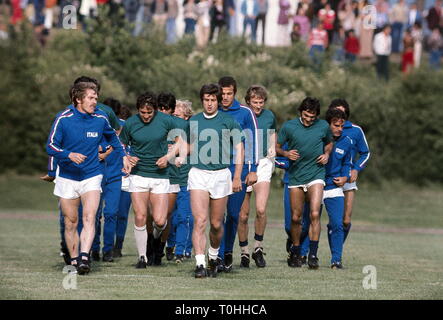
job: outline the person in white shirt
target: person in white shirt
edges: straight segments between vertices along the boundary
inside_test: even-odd
[[[392,47],[391,29],[390,25],[385,25],[380,32],[375,35],[373,44],[374,52],[377,58],[376,67],[377,74],[379,78],[385,79],[387,82],[389,79],[389,57],[391,53]]]

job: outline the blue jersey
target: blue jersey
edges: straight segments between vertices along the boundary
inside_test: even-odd
[[[364,133],[362,129],[358,126],[349,121],[346,121],[344,127],[342,135],[345,135],[351,138],[353,142],[352,157],[352,165],[351,169],[356,169],[354,170],[360,171],[365,168],[369,159],[370,155],[369,147]],[[357,154],[360,156],[356,159]]]
[[[285,157],[281,156],[277,156],[279,157],[275,157],[275,166],[279,168],[285,170],[285,172],[282,181],[285,184],[289,184],[289,174],[288,170],[291,164],[289,159]],[[282,147],[283,150],[287,151],[288,149],[287,143],[285,143]]]
[[[53,156],[58,160],[59,170],[59,176],[70,179],[80,181],[103,173],[98,158],[98,148],[104,136],[109,143],[120,156],[124,156],[124,152],[121,144],[113,128],[112,129],[106,116],[99,112],[95,112],[91,114],[83,113],[79,112],[75,107],[71,105],[64,111],[58,114],[53,124],[48,138],[46,150],[49,156]],[[85,161],[80,164],[76,164],[67,157],[72,152],[80,153],[86,156]]]
[[[122,171],[123,165],[123,159],[122,155],[117,152],[116,153],[114,149],[106,158],[103,162],[104,166],[104,175],[108,182],[118,179],[125,175]],[[102,144],[102,150],[105,151],[110,145],[106,139],[103,139]],[[125,121],[118,118],[118,122],[121,127],[123,127]]]
[[[251,109],[247,107],[242,105],[235,99],[232,106],[227,109],[219,108],[219,111],[225,112],[234,118],[238,123],[243,131],[245,135],[244,146],[245,153],[243,173],[246,169],[247,172],[256,172],[259,158],[258,155],[258,141],[257,137],[258,131],[258,123],[255,115]],[[230,169],[233,173],[235,169],[235,164],[231,163]],[[235,159],[235,150],[231,161],[233,162]]]
[[[325,181],[326,185],[324,189],[327,190],[337,188],[337,185],[333,181],[334,178],[339,177],[350,177],[351,163],[351,159],[353,146],[353,142],[350,137],[342,135],[335,142],[326,167],[326,174]]]

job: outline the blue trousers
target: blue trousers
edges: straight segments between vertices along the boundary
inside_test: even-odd
[[[234,245],[238,227],[239,214],[245,197],[247,185],[242,182],[242,191],[231,194],[228,198],[227,207],[227,213],[225,216],[224,228],[224,232],[219,251],[219,257],[224,258],[224,253],[228,252],[232,253]]]
[[[401,46],[402,35],[403,27],[403,23],[399,22],[394,22],[392,25],[392,52],[396,53],[400,52]]]
[[[244,18],[243,25],[243,36],[245,35],[247,26],[250,25],[251,35],[251,40],[254,42],[256,42],[256,19],[254,18]]]
[[[176,235],[175,242],[175,255],[183,255],[186,253],[191,253],[192,249],[192,239],[193,223],[194,221],[191,208],[190,199],[190,193],[187,189],[187,186],[180,186],[180,191],[177,196],[176,207],[173,213],[176,222],[175,229],[176,230],[175,235]],[[168,240],[168,247],[169,245],[169,238]]]
[[[131,198],[130,193],[125,191],[121,191],[120,195],[119,208],[117,213],[116,230],[116,239],[114,247],[118,249],[122,249],[128,222],[128,217],[131,204]]]
[[[324,204],[328,213],[329,218],[328,231],[328,241],[331,253],[331,263],[338,262],[342,260],[342,256],[344,239],[343,220],[344,210],[344,197],[335,197],[333,198],[328,198],[324,199]],[[307,208],[305,205],[305,209],[303,215],[303,219],[302,234],[309,231],[310,220],[309,215],[309,205]],[[301,254],[306,256],[309,248],[309,236],[307,235],[302,243],[302,247]]]
[[[110,181],[107,180],[102,183],[102,191],[99,208],[96,215],[96,230],[94,240],[92,246],[92,251],[100,251],[101,223],[102,214],[104,217],[103,240],[103,252],[110,252],[114,247],[114,242],[116,234],[117,215],[119,208],[121,189],[121,184],[122,182],[121,177],[119,177]]]
[[[291,211],[290,196],[289,192],[288,183],[285,183],[284,186],[284,220],[285,230],[289,237],[290,233],[291,219],[292,214]]]

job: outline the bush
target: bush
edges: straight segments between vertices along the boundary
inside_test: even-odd
[[[3,146],[0,161],[2,170],[14,169],[20,172],[44,171],[46,164],[45,143],[54,115],[68,104],[68,89],[74,79],[83,74],[98,78],[102,84],[101,98],[112,96],[131,106],[135,105],[135,98],[144,91],[171,91],[179,98],[192,100],[195,110],[201,110],[198,93],[202,84],[217,81],[219,77],[230,74],[235,77],[239,85],[237,97],[243,103],[247,86],[257,83],[264,85],[269,91],[268,107],[274,111],[280,124],[297,116],[296,108],[305,96],[315,96],[321,100],[323,115],[331,99],[339,97],[345,98],[351,103],[351,120],[364,128],[371,151],[371,160],[361,179],[374,182],[386,179],[400,179],[419,184],[429,181],[443,182],[443,166],[442,111],[439,102],[443,100],[443,93],[440,89],[443,73],[424,68],[403,79],[395,72],[390,83],[382,83],[376,78],[373,66],[358,64],[349,68],[336,65],[326,60],[320,68],[314,68],[307,55],[307,49],[301,44],[288,48],[269,48],[246,43],[242,38],[225,38],[201,52],[194,48],[194,39],[187,37],[172,45],[165,45],[160,35],[148,33],[140,37],[132,37],[123,21],[111,24],[108,19],[92,22],[87,32],[58,31],[43,50],[38,46],[29,27],[13,34],[0,48],[1,67],[0,92],[2,99],[1,139]]]

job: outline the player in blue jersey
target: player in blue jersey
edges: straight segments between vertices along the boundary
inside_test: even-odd
[[[224,227],[224,233],[222,242],[219,253],[219,271],[231,272],[232,268],[233,257],[232,253],[237,232],[240,211],[245,197],[247,186],[252,185],[257,182],[258,151],[257,144],[257,133],[258,125],[256,117],[251,109],[242,105],[234,98],[237,91],[237,84],[234,78],[226,76],[219,79],[218,83],[222,90],[222,97],[221,104],[219,111],[227,114],[234,118],[239,125],[245,137],[244,144],[244,163],[241,177],[242,185],[241,191],[230,195],[227,206],[227,212]],[[234,176],[235,164],[233,162],[229,167],[233,177]]]
[[[358,190],[357,185],[357,180],[360,173],[366,166],[370,157],[370,150],[364,133],[361,127],[349,121],[350,113],[350,107],[348,103],[345,99],[335,99],[329,104],[329,109],[334,108],[342,110],[346,115],[346,121],[344,125],[343,134],[350,137],[354,143],[354,146],[352,152],[352,159],[351,176],[343,188],[345,196],[345,210],[343,222],[344,234],[344,241],[345,241],[351,228],[351,219],[353,206],[355,195],[355,191]]]

